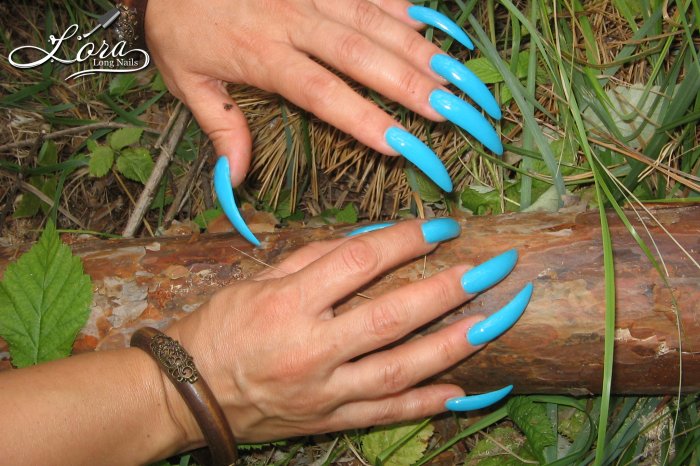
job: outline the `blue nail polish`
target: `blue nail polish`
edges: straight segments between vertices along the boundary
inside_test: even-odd
[[[516,249],[512,249],[481,264],[480,264],[468,271],[462,276],[461,283],[464,290],[469,293],[478,293],[495,285],[508,275],[514,269],[518,256]]]
[[[502,115],[500,108],[496,100],[485,84],[470,70],[459,61],[453,58],[443,54],[436,54],[431,58],[430,63],[431,69],[436,73],[450,82],[470,97],[476,103],[488,113],[492,118],[501,119]]]
[[[395,222],[387,222],[383,223],[377,223],[363,226],[351,231],[344,236],[350,237],[377,230],[383,229],[387,227],[391,226],[395,224]]]
[[[471,40],[465,32],[453,21],[443,14],[430,8],[418,6],[412,6],[408,8],[408,16],[415,20],[439,29],[451,36],[460,43],[472,51],[474,46]]]
[[[470,105],[454,95],[439,89],[432,91],[429,97],[429,101],[432,107],[444,117],[463,129],[468,132],[493,152],[499,155],[503,153],[503,147],[498,135],[493,127],[483,115]]]
[[[445,405],[446,409],[453,411],[469,411],[482,409],[500,401],[508,395],[513,390],[513,385],[509,385],[501,389],[483,394],[468,396],[453,398],[446,401]]]
[[[431,244],[455,238],[460,235],[461,228],[458,222],[450,218],[436,218],[428,221],[422,224],[421,227],[424,238],[426,242]]]
[[[390,127],[385,134],[385,138],[390,147],[398,152],[415,165],[429,178],[442,189],[447,192],[451,192],[453,188],[451,179],[445,167],[441,161],[433,151],[421,141],[410,133],[397,127]]]
[[[529,282],[508,304],[492,315],[474,325],[467,333],[467,339],[470,344],[474,346],[485,344],[495,339],[509,329],[520,318],[528,304],[532,295],[533,285]]]
[[[235,201],[231,184],[229,164],[227,157],[221,156],[216,163],[213,176],[215,190],[220,203],[227,217],[234,227],[243,237],[256,246],[260,246],[260,242],[250,230],[241,216]]]

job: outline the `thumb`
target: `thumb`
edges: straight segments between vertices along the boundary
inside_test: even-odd
[[[192,84],[186,88],[182,87],[182,93],[188,106],[201,127],[211,140],[214,146],[217,156],[227,156],[230,166],[232,186],[237,186],[242,183],[250,166],[252,150],[252,139],[245,116],[229,95],[224,84],[217,80],[209,80]]]

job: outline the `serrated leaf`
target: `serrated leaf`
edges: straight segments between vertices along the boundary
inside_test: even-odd
[[[524,447],[525,443],[525,438],[515,429],[511,427],[496,427],[488,432],[488,436],[485,435],[481,437],[467,455],[464,466],[523,466],[529,463],[520,460],[518,457],[526,460],[534,460],[532,454]]]
[[[38,158],[38,162],[40,166],[46,166],[56,164],[58,159],[57,154],[58,156],[57,146],[53,140],[46,140],[42,145],[39,152]]]
[[[362,449],[363,453],[373,464],[379,456],[385,451],[404,439],[408,435],[417,428],[420,422],[389,426],[385,426],[372,428],[369,432],[361,437]],[[425,427],[415,434],[383,462],[383,466],[410,466],[419,460],[422,456],[434,431],[433,425],[428,423]]]
[[[83,267],[80,259],[72,255],[70,248],[61,242],[53,224],[49,221],[39,241],[13,264],[8,265],[0,285],[0,335],[8,342],[13,364],[19,368],[68,356],[76,336],[87,320],[90,311],[89,306],[92,299],[92,286],[90,278],[83,273]]]
[[[128,148],[123,150],[117,161],[117,169],[128,178],[134,181],[138,181],[145,185],[153,169],[154,165],[150,152],[144,148],[139,147],[137,148]]]
[[[520,430],[524,433],[533,452],[541,462],[545,462],[543,452],[545,448],[556,444],[556,435],[546,411],[546,406],[542,403],[535,403],[528,397],[521,396],[512,398],[508,401],[507,406],[510,418],[514,421]]]
[[[90,158],[88,164],[90,176],[101,177],[107,174],[111,168],[114,162],[114,152],[109,146],[95,145],[90,155]]]
[[[109,136],[109,143],[112,149],[117,150],[117,151],[134,144],[139,141],[143,133],[143,128],[129,127],[127,128],[122,128],[115,131]]]
[[[37,214],[40,208],[46,214],[49,210],[49,205],[42,201],[35,195],[29,192],[23,193],[19,203],[13,214],[13,218],[27,218],[32,217]],[[29,179],[29,183],[51,198],[53,198],[56,190],[57,182],[53,177],[47,178],[40,176],[34,176]]]
[[[89,151],[90,152],[94,152],[99,146],[97,142],[93,139],[89,139],[87,140],[86,141],[86,145]]]
[[[463,191],[460,197],[463,207],[468,208],[474,215],[481,215],[488,214],[492,212],[500,212],[500,195],[498,191],[490,187],[479,185],[472,185]]]
[[[338,211],[335,215],[336,221],[339,223],[357,223],[358,217],[358,213],[357,209],[353,203],[348,203],[343,209]]]
[[[285,189],[281,191],[275,211],[275,216],[280,219],[284,219],[288,218],[291,214],[291,195],[289,189]]]

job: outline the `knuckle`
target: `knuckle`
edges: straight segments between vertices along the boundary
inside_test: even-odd
[[[452,280],[451,277],[441,276],[431,287],[431,291],[434,295],[434,302],[438,309],[445,310],[453,308],[455,305],[453,296],[456,285]]]
[[[378,267],[380,260],[378,253],[372,245],[363,239],[350,240],[341,251],[341,263],[345,272],[351,274],[362,273],[366,274],[371,273]]]
[[[302,292],[301,288],[292,286],[284,286],[281,282],[275,287],[271,286],[267,287],[261,287],[263,308],[264,312],[270,313],[276,315],[282,314],[287,315],[290,309],[296,309],[300,307],[302,300]]]
[[[408,372],[404,364],[399,360],[393,360],[382,368],[382,382],[386,393],[395,393],[400,391],[407,387],[408,377]]]
[[[402,326],[403,319],[397,307],[393,304],[384,303],[373,307],[368,315],[367,329],[366,330],[367,334],[377,342],[381,344],[385,344],[390,343],[400,336],[400,330]]]
[[[413,31],[404,39],[402,49],[407,56],[412,57],[421,56],[421,53],[425,47],[427,43],[426,38],[417,32]]]
[[[356,1],[354,7],[354,22],[356,27],[360,30],[373,30],[379,27],[383,17],[383,11],[375,5],[369,2],[362,0],[364,1]]]
[[[424,78],[416,69],[409,69],[400,74],[397,83],[401,92],[405,94],[414,95],[416,94]]]
[[[442,340],[436,345],[435,350],[437,357],[441,362],[450,364],[457,361],[461,359],[461,358],[457,351],[449,340]]]
[[[317,72],[307,76],[306,79],[300,80],[300,91],[307,103],[307,107],[313,112],[317,114],[317,110],[327,108],[332,105],[337,101],[337,95],[339,83],[335,78],[328,74],[321,72]]]
[[[337,52],[341,62],[357,66],[363,67],[367,65],[367,61],[371,54],[371,49],[372,45],[368,38],[357,32],[352,32],[345,35],[338,43],[337,48]]]

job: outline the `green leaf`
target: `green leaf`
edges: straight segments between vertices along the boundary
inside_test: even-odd
[[[49,205],[40,200],[36,195],[27,192],[23,194],[19,204],[13,215],[14,218],[27,218],[32,217],[37,214],[40,208],[45,214],[49,212]],[[51,198],[54,197],[57,185],[57,180],[53,177],[47,178],[40,176],[34,176],[29,179],[29,183]]]
[[[134,181],[138,181],[145,185],[153,169],[154,164],[149,151],[145,148],[139,147],[137,148],[128,148],[123,150],[120,156],[117,160],[117,169],[128,178]]]
[[[417,422],[390,426],[374,427],[369,432],[361,437],[363,453],[371,462],[375,462],[383,452],[399,443],[404,442],[397,450],[382,462],[383,466],[409,466],[418,461],[427,447],[428,442],[434,431],[433,425],[428,423],[425,427],[405,440],[421,423]]]
[[[416,184],[418,189],[419,196],[423,201],[432,203],[442,201],[442,193],[439,187],[429,179],[427,177],[416,171],[414,171]]]
[[[46,140],[42,145],[39,152],[38,158],[38,162],[40,166],[44,166],[53,165],[57,163],[58,159],[57,154],[58,154],[57,149],[55,142],[51,140]]]
[[[137,81],[137,73],[122,73],[112,78],[109,84],[109,94],[112,96],[118,97],[122,96],[136,85]]]
[[[90,311],[89,306],[92,300],[92,284],[90,278],[83,273],[83,267],[80,259],[72,255],[70,248],[61,242],[53,224],[49,221],[39,241],[15,263],[9,265],[0,284],[0,335],[8,342],[13,364],[19,368],[68,356],[76,336],[87,320]]]
[[[143,128],[129,127],[127,128],[122,128],[115,131],[109,136],[109,143],[112,148],[117,151],[134,144],[138,142],[142,136]]]
[[[508,401],[507,408],[511,418],[525,435],[530,446],[533,452],[541,462],[545,462],[543,452],[545,448],[556,444],[556,436],[549,418],[544,404],[534,402],[529,397],[521,396],[512,398]]]
[[[109,146],[95,145],[90,155],[90,158],[88,164],[90,176],[101,177],[107,174],[111,168],[114,162],[114,152]]]
[[[468,60],[465,64],[480,80],[486,84],[491,84],[503,82],[504,80],[503,76],[489,59],[485,57],[480,57],[474,59]],[[526,77],[528,72],[529,50],[518,54],[518,63],[515,73],[518,79],[522,79]]]
[[[495,212],[500,212],[500,205],[501,205],[499,192],[493,188],[480,185],[472,185],[464,190],[461,195],[462,205],[476,215],[483,215]]]
[[[287,189],[282,190],[278,199],[277,205],[274,212],[276,217],[280,219],[286,219],[292,214],[291,209],[291,190]]]
[[[512,427],[496,427],[488,432],[488,436],[481,437],[470,451],[463,466],[523,466],[527,464],[514,456],[514,454],[526,460],[534,460],[533,456],[525,446],[525,438],[517,430]]]
[[[357,209],[353,203],[349,203],[341,210],[336,213],[335,218],[338,223],[357,223],[358,217],[358,213]]]

